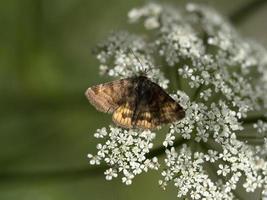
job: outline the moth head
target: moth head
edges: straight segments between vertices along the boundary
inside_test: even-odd
[[[148,75],[148,73],[150,69],[146,68],[144,68],[144,69],[139,71],[138,74],[138,76],[145,77],[149,76]]]

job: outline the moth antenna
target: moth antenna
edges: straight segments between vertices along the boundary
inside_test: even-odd
[[[144,73],[145,76],[147,74],[147,70],[149,69],[146,69],[140,59],[135,55],[134,51],[130,48],[129,49],[130,51],[134,56],[140,64],[143,69],[142,74]]]

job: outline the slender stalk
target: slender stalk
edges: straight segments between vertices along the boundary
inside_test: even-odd
[[[167,148],[163,146],[161,146],[152,150],[147,154],[147,158],[152,158],[156,156],[159,156],[165,153],[166,149],[170,149],[171,147],[167,147]],[[175,141],[173,146],[172,147],[178,147],[182,144],[187,143],[185,142],[189,141],[182,138],[180,138]]]
[[[230,21],[235,24],[242,24],[240,23],[245,22],[246,19],[258,11],[263,5],[267,3],[267,1],[265,0],[251,0],[251,1],[246,4],[245,4],[237,9],[231,14],[229,16]]]
[[[243,125],[247,125],[250,124],[255,123],[260,120],[266,122],[267,122],[267,117],[263,115],[259,115],[259,116],[248,117],[242,120]]]
[[[199,95],[203,88],[203,85],[200,85],[196,90],[191,99],[193,100],[191,101],[195,101],[199,96]]]

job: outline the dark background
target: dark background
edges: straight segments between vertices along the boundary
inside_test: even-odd
[[[152,172],[136,177],[132,186],[126,186],[121,183],[120,179],[109,182],[104,180],[103,170],[90,172],[86,155],[90,152],[94,153],[97,141],[93,138],[93,134],[96,129],[108,125],[111,121],[110,116],[98,112],[89,104],[84,96],[84,92],[88,86],[103,82],[108,79],[99,76],[97,59],[90,53],[93,47],[111,31],[130,28],[127,24],[127,13],[131,8],[143,5],[146,1],[137,0],[133,1],[121,0],[19,0],[0,0],[0,23],[1,27],[0,38],[0,140],[0,200],[79,200],[90,199],[129,200],[144,199],[149,200],[176,199],[176,189],[171,187],[165,192],[160,189],[157,182],[160,177],[160,172]],[[246,11],[234,16],[233,20],[242,34],[247,37],[252,37],[267,47],[267,2],[256,0],[231,0],[201,1],[197,1],[212,5],[224,15],[230,16],[249,5]],[[171,2],[182,6],[188,1],[157,1],[160,2]]]

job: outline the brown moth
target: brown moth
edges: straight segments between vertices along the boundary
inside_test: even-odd
[[[125,128],[154,129],[160,126],[160,125],[169,123],[180,120],[185,117],[185,112],[181,106],[164,91],[161,87],[144,76],[138,76],[114,81],[98,85],[88,88],[85,94],[92,105],[99,111],[113,114],[112,118],[114,123],[119,126]]]

